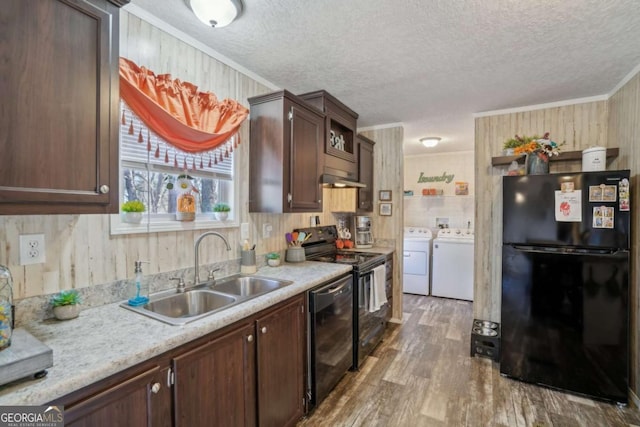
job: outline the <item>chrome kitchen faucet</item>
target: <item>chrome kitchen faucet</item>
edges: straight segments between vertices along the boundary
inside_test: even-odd
[[[228,251],[232,249],[225,237],[219,233],[214,231],[209,231],[211,232],[206,232],[199,236],[195,243],[195,268],[194,283],[194,287],[200,283],[199,274],[199,246],[201,241],[207,236],[217,236],[223,240],[225,244]]]

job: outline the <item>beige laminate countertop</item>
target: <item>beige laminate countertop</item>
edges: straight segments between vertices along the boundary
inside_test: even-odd
[[[171,326],[123,308],[115,303],[85,310],[75,319],[67,321],[50,320],[23,325],[25,329],[53,350],[53,367],[48,369],[48,375],[41,379],[24,380],[0,387],[0,405],[41,405],[105,378],[233,323],[350,271],[351,267],[346,265],[316,262],[285,263],[278,267],[263,267],[254,275],[294,281],[293,284],[221,311],[183,326]]]

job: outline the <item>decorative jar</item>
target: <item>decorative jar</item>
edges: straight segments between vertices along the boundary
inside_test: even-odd
[[[189,191],[180,194],[177,198],[176,220],[181,221],[195,221],[196,205],[196,200],[194,195]]]
[[[527,154],[526,159],[526,175],[540,175],[549,173],[549,157],[544,153],[540,151],[536,151]]]
[[[12,277],[10,271],[5,267],[0,265],[0,350],[3,350],[11,345],[11,341],[14,323],[13,312],[13,302]]]

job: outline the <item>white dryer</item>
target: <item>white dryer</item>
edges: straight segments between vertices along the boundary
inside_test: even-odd
[[[473,230],[467,229],[441,229],[433,241],[432,280],[432,295],[436,296],[473,301],[474,276],[474,237]]]
[[[429,295],[430,289],[430,273],[431,251],[432,234],[430,228],[412,227],[405,227],[404,231],[403,268],[403,292],[406,293],[422,295]]]

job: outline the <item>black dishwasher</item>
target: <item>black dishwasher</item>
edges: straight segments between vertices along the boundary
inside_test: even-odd
[[[353,344],[353,284],[352,273],[326,284],[320,286],[309,291],[309,368],[308,384],[310,392],[310,408],[317,406],[329,393],[352,366]]]

